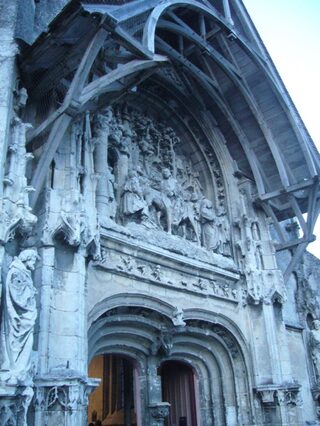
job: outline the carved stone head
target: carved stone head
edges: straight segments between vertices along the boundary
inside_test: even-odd
[[[171,176],[171,172],[168,168],[164,168],[162,172],[163,177],[167,179]]]
[[[33,271],[35,267],[36,262],[39,257],[36,250],[34,249],[26,249],[21,252],[18,257],[20,261],[24,263],[25,267],[31,271]]]

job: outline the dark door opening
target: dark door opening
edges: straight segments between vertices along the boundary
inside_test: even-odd
[[[98,389],[91,395],[89,400],[88,421],[94,425],[115,426],[137,426],[137,418],[135,406],[135,397],[136,389],[135,370],[132,362],[128,359],[120,356],[112,355],[102,355],[94,358],[90,364],[89,369],[89,376],[94,377],[101,378],[101,383]]]
[[[162,394],[163,400],[171,404],[170,410],[170,414],[165,424],[167,426],[197,426],[196,403],[195,395],[194,376],[192,368],[182,362],[174,361],[167,361],[161,365]]]

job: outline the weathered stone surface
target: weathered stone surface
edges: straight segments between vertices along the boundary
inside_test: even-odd
[[[312,145],[239,0],[232,2],[195,2],[177,7],[171,1],[65,1],[13,1],[1,9],[0,62],[0,210],[1,322],[0,423],[6,426],[45,425],[83,426],[98,419],[95,409],[87,420],[89,394],[99,386],[101,420],[109,424],[163,425],[168,415],[172,424],[191,426],[226,425],[230,426],[319,424],[320,414],[319,260],[306,253],[298,266],[290,265],[291,254],[286,249],[311,238],[309,230],[317,193],[317,154],[309,156]],[[99,378],[88,378],[88,366],[100,356]],[[258,67],[252,46],[266,59],[268,67]],[[300,241],[293,212],[306,232]],[[163,373],[169,364],[170,380]],[[36,254],[41,256],[33,272]],[[18,41],[19,37],[20,54],[17,68]],[[306,225],[301,214],[308,212]],[[252,42],[247,46],[242,34]]]

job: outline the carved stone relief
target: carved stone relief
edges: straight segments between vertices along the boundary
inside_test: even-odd
[[[19,117],[15,115],[11,124],[12,130],[11,132],[12,136],[10,144],[8,148],[7,161],[8,165],[4,179],[4,195],[1,201],[2,207],[0,217],[0,240],[6,242],[12,238],[18,228],[22,236],[27,236],[31,231],[37,220],[36,216],[32,214],[29,204],[29,195],[34,189],[27,184],[26,173],[27,164],[33,157],[32,153],[27,153],[26,148],[26,132],[32,126],[27,123],[23,123]]]
[[[129,255],[121,254],[102,248],[102,260],[94,264],[105,269],[119,272],[126,275],[138,277],[136,279],[149,281],[155,284],[165,285],[212,296],[238,302],[239,296],[237,287],[237,283],[233,282],[232,283],[223,278],[214,278],[196,277],[191,274],[174,272],[171,268],[150,262],[144,261]],[[180,314],[177,310],[177,322]]]
[[[130,110],[125,106],[115,106],[95,115],[92,121],[96,149],[100,154],[103,145],[104,173],[102,173],[101,155],[95,160],[97,172],[100,176],[97,192],[97,202],[104,203],[105,208],[98,210],[100,223],[106,225],[112,221],[129,229],[136,225],[140,225],[145,228],[173,235],[203,247],[208,251],[231,257],[230,228],[224,205],[224,187],[219,167],[214,162],[217,193],[215,199],[220,200],[218,205],[207,198],[206,191],[202,184],[203,178],[199,172],[194,170],[191,162],[182,151],[183,143],[172,128],[160,121],[156,121],[147,115],[134,110]],[[103,179],[104,185],[100,185]]]
[[[262,300],[263,296],[262,279],[262,271],[263,265],[259,242],[256,238],[258,238],[258,226],[257,222],[251,219],[245,214],[234,224],[239,228],[241,237],[237,243],[237,247],[240,254],[240,262],[246,278],[247,286],[247,295],[248,301],[251,301],[255,304],[259,304]]]
[[[164,420],[169,416],[170,408],[170,404],[167,402],[161,402],[154,404],[150,404],[149,407],[152,424],[152,426],[161,426],[164,424]]]
[[[6,389],[6,387],[2,387],[0,395],[0,424],[3,426],[27,426],[27,415],[28,409],[32,399],[34,393],[32,387],[28,386],[21,386],[10,389]],[[2,392],[6,392],[5,396]]]
[[[271,385],[263,385],[257,388],[257,392],[261,399],[263,404],[272,404],[276,402],[275,397],[277,397],[277,401],[279,405],[283,405],[300,406],[302,403],[302,401],[300,389],[300,385],[296,384],[291,384],[287,387],[270,384]]]
[[[58,366],[51,369],[48,374],[41,376],[37,376],[35,383],[35,393],[33,403],[36,424],[48,424],[51,420],[52,424],[77,426],[81,423],[83,416],[87,409],[88,399],[89,395],[100,385],[100,379],[88,378],[82,376],[76,371],[63,366]]]
[[[318,384],[320,384],[320,320],[317,319],[313,321],[313,328],[310,332],[310,336],[309,343],[311,356],[315,372],[317,383]]]
[[[262,303],[270,304],[276,301],[283,305],[286,299],[286,292],[282,272],[278,269],[265,269],[262,244],[258,219],[247,216],[247,214],[243,214],[240,218],[233,223],[238,230],[240,238],[236,245],[238,250],[241,268],[245,279],[243,289],[242,287],[243,304],[249,303],[256,304]]]
[[[69,136],[61,145],[56,153],[51,172],[51,188],[47,188],[45,204],[46,210],[45,216],[42,220],[43,224],[42,243],[52,245],[55,238],[62,240],[67,244],[73,247],[81,247],[85,253],[97,258],[100,254],[99,229],[95,204],[96,200],[96,191],[100,176],[100,172],[95,174],[93,163],[93,151],[96,144],[98,150],[100,146],[96,138],[92,138],[89,117],[87,113],[76,118],[71,127]],[[101,131],[107,127],[100,121],[101,128],[96,131]],[[103,204],[104,198],[100,194],[99,205]]]

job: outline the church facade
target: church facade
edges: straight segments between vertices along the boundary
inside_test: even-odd
[[[320,262],[304,250],[314,238],[313,231],[320,207],[319,190],[320,158],[241,0],[49,0],[1,1],[0,59],[1,245],[0,425],[31,425],[187,426],[320,425]]]

